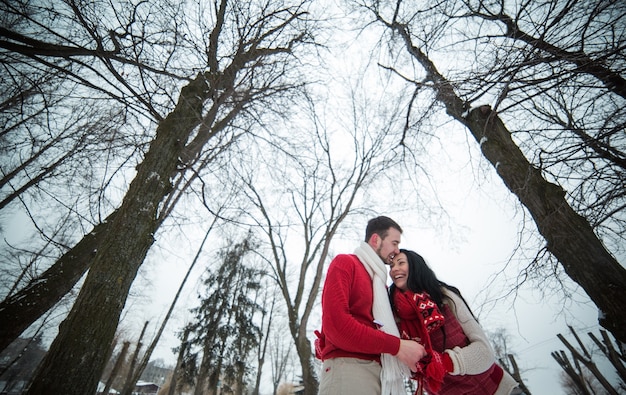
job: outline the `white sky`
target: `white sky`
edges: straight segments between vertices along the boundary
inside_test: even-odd
[[[451,225],[425,222],[420,217],[418,207],[411,213],[380,213],[396,218],[404,229],[402,247],[416,250],[424,256],[440,279],[458,287],[474,311],[479,312],[481,324],[489,331],[505,328],[509,337],[508,349],[516,355],[516,360],[531,391],[535,394],[564,394],[559,381],[561,369],[549,353],[565,348],[555,335],[561,333],[574,342],[566,325],[573,326],[586,344],[592,344],[586,332],[592,331],[598,336],[597,311],[581,291],[576,297],[581,303],[568,304],[563,312],[563,303],[556,297],[544,297],[531,283],[523,287],[515,302],[509,298],[481,311],[483,301],[502,295],[502,279],[489,287],[490,277],[503,269],[517,243],[520,218],[518,202],[489,167],[483,167],[484,160],[474,152],[470,153],[462,130],[457,130],[457,141],[449,140],[453,134],[449,133],[445,150],[455,153],[445,157],[433,147],[430,152],[434,158],[442,158],[431,163],[436,188],[440,192],[439,197],[451,218]],[[172,296],[183,273],[150,276],[154,281],[154,290],[163,300],[164,306],[170,300],[165,291],[169,286]],[[332,248],[337,252],[351,252],[359,242],[364,230],[357,228],[355,240],[336,239]],[[176,357],[168,350],[176,343],[169,334],[155,356],[174,361]],[[319,311],[313,312],[309,339],[313,340],[312,330],[319,327]],[[192,296],[178,304],[179,315],[190,307],[187,303],[196,303]],[[608,377],[613,369],[604,363],[601,368]],[[504,274],[513,277],[516,273],[513,267]],[[196,279],[188,285],[195,288]],[[265,393],[269,392],[271,387],[265,387]],[[597,356],[597,363],[604,359]]]
[[[474,311],[478,311],[483,300],[502,294],[502,289],[486,289],[490,278],[503,268],[516,245],[521,218],[519,204],[489,167],[485,167],[474,141],[467,142],[465,131],[460,129],[445,131],[446,155],[431,146],[429,163],[442,205],[450,214],[451,224],[424,222],[417,206],[414,213],[387,212],[381,213],[395,218],[404,229],[402,247],[416,250],[424,256],[440,279],[459,288]],[[506,328],[510,337],[509,350],[514,352],[526,382],[533,394],[564,394],[559,381],[561,369],[550,355],[551,351],[565,349],[556,336],[558,332],[571,339],[566,325],[572,325],[587,344],[592,344],[586,333],[590,330],[598,335],[597,310],[581,292],[576,298],[584,303],[572,304],[564,313],[562,302],[556,298],[544,298],[541,293],[530,286],[525,286],[513,306],[511,299],[497,303],[492,309],[485,309],[479,318],[486,329]],[[169,253],[181,259],[145,265],[138,279],[138,284],[152,283],[139,303],[129,299],[131,313],[125,317],[140,326],[145,319],[155,320],[164,314],[191,260],[185,253],[198,247],[191,243]],[[178,303],[175,316],[153,358],[163,358],[174,365],[176,356],[169,349],[178,343],[172,332],[182,328],[181,320],[196,301],[195,291],[201,273],[197,272],[191,277],[185,297]],[[336,250],[347,244],[350,253],[359,242],[365,226],[364,222],[362,228],[357,230],[358,240],[337,240],[332,247]],[[11,234],[24,218],[5,218],[7,224],[2,235],[11,243]],[[310,326],[311,332],[320,325],[314,318]],[[510,270],[506,274],[513,277],[516,271]],[[264,387],[265,394],[270,391],[270,387]],[[318,311],[313,313],[313,317],[320,316]],[[269,371],[269,360],[264,367]]]
[[[433,145],[429,147],[428,158],[424,158],[437,191],[436,195],[450,215],[451,223],[427,222],[420,213],[420,207],[415,207],[414,212],[380,212],[396,219],[404,229],[402,247],[416,250],[423,255],[441,279],[459,288],[475,312],[482,311],[479,318],[484,328],[491,331],[504,327],[510,337],[509,350],[516,354],[517,363],[523,371],[523,377],[533,394],[564,394],[560,384],[561,369],[549,353],[565,348],[556,336],[560,332],[573,341],[567,326],[573,326],[586,344],[592,344],[586,332],[599,333],[596,308],[581,291],[575,297],[580,303],[568,304],[564,310],[562,301],[555,297],[546,297],[531,284],[523,287],[516,300],[509,298],[481,311],[480,307],[483,302],[504,294],[502,278],[489,288],[489,280],[505,266],[518,242],[518,234],[522,219],[518,200],[505,187],[500,179],[479,153],[477,143],[459,126],[449,122],[445,130],[437,131],[443,146]],[[341,56],[334,59],[335,70],[358,70],[359,56],[364,61],[371,60],[363,53],[364,41],[363,37],[349,48],[342,48]],[[361,230],[357,228],[355,240],[335,240],[331,248],[337,252],[351,252],[360,241],[365,226],[364,222]],[[175,275],[152,276],[159,294],[163,295],[166,284],[176,287]],[[322,311],[313,311],[309,340],[315,339],[311,331],[319,326],[315,319]],[[174,342],[158,351],[157,356],[174,358],[169,349]],[[510,278],[517,274],[514,266],[504,273]],[[609,376],[613,370],[604,366],[603,372]],[[194,303],[196,298],[192,295],[187,301]],[[184,301],[177,310],[186,309]]]

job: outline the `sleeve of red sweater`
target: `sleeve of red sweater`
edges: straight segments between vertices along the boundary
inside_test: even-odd
[[[372,355],[387,353],[394,355],[399,351],[400,339],[377,329],[373,321],[372,309],[373,295],[371,278],[361,263],[355,255],[342,254],[335,257],[329,266],[322,295],[322,330],[324,334],[326,344],[324,352],[327,356],[348,356],[353,353],[356,358],[361,354]]]

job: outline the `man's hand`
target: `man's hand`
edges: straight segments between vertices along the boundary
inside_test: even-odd
[[[410,368],[412,372],[417,371],[417,363],[427,354],[425,349],[422,345],[415,341],[411,340],[407,340],[401,339],[400,348],[398,352],[395,356],[398,358]]]

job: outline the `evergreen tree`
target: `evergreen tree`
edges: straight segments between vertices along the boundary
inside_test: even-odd
[[[219,254],[224,258],[215,272],[208,270],[203,283],[203,290],[199,293],[200,305],[192,310],[195,319],[188,325],[190,332],[189,343],[184,360],[198,362],[197,368],[185,373],[195,380],[196,388],[194,394],[200,395],[207,389],[216,391],[219,385],[228,386],[236,393],[241,393],[246,385],[246,377],[250,371],[246,363],[250,351],[258,345],[261,335],[260,327],[255,323],[254,315],[262,309],[256,300],[265,272],[248,266],[244,262],[244,258],[255,246],[249,239],[233,245]]]

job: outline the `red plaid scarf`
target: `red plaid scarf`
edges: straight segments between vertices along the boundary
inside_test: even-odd
[[[427,351],[427,355],[420,361],[412,378],[418,381],[418,387],[416,394],[420,392],[424,383],[433,391],[437,392],[441,387],[446,371],[444,367],[441,354],[432,348],[429,332],[444,325],[445,319],[437,305],[433,302],[428,293],[414,293],[408,290],[404,291],[397,290],[394,294],[394,303],[397,315],[400,319],[398,326],[402,338],[415,340],[422,344]]]

